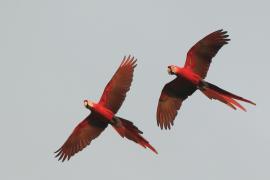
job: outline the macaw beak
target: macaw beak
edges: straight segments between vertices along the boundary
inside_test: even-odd
[[[167,70],[168,74],[171,75],[172,75],[172,71],[170,67],[168,67]]]
[[[84,105],[87,109],[92,110],[93,106],[94,106],[94,102],[93,102],[89,100],[84,100]]]

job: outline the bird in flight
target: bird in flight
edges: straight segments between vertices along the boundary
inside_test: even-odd
[[[246,109],[235,100],[243,101],[251,104],[256,105],[255,103],[251,101],[224,90],[219,87],[204,80],[207,74],[212,59],[217,53],[222,46],[228,43],[229,39],[228,38],[227,32],[221,29],[214,32],[208,35],[196,43],[188,52],[186,57],[186,61],[184,67],[180,67],[173,65],[168,66],[168,73],[171,75],[176,75],[176,78],[164,86],[161,93],[158,104],[156,116],[158,125],[162,129],[170,129],[176,116],[177,116],[177,112],[180,108],[183,102],[187,97],[191,95],[198,89],[210,99],[215,99],[220,101],[224,103],[230,107],[234,109],[241,108],[244,112]]]
[[[73,131],[66,141],[55,153],[59,160],[65,161],[66,159],[69,160],[72,156],[80,151],[90,144],[92,140],[98,137],[109,124],[118,132],[121,137],[125,137],[137,143],[145,148],[147,147],[151,150],[157,154],[157,152],[154,147],[150,145],[148,141],[142,137],[142,133],[132,122],[120,117],[116,116],[116,114],[125,99],[126,95],[130,88],[132,82],[134,69],[137,66],[136,61],[137,61],[134,57],[128,56],[129,57],[124,57],[119,67],[115,73],[112,78],[106,86],[99,102],[95,103],[89,100],[84,100],[84,106],[92,112],[88,115],[82,122],[81,121]]]

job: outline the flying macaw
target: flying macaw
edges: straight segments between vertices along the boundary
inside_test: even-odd
[[[204,80],[207,74],[212,59],[217,53],[222,46],[228,43],[229,39],[228,38],[227,32],[221,29],[214,32],[208,35],[199,41],[188,51],[185,64],[183,68],[173,65],[168,66],[168,73],[171,75],[176,75],[176,78],[164,86],[161,93],[158,104],[156,116],[158,125],[162,129],[170,129],[176,116],[177,116],[177,111],[181,108],[182,103],[187,97],[191,95],[198,89],[210,99],[215,99],[220,101],[226,104],[230,107],[234,109],[239,108],[246,112],[246,109],[235,100],[243,101],[251,104],[256,105],[255,103],[251,101],[224,90],[219,87]]]
[[[129,57],[124,57],[119,67],[115,73],[112,78],[106,86],[99,102],[95,103],[89,100],[84,100],[84,106],[92,112],[88,115],[82,122],[81,121],[73,131],[66,141],[55,153],[57,153],[55,157],[59,157],[58,161],[59,160],[65,161],[66,159],[68,160],[75,154],[83,149],[90,144],[92,140],[98,137],[109,124],[118,132],[121,137],[125,137],[139,144],[145,148],[147,147],[157,154],[157,152],[154,147],[150,145],[148,141],[142,137],[142,133],[132,122],[115,115],[121,106],[126,96],[126,94],[129,90],[132,82],[134,69],[137,66],[136,61],[137,61],[134,57],[128,56]]]

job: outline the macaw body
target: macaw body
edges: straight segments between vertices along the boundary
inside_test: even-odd
[[[157,110],[157,123],[161,128],[170,129],[173,124],[174,120],[177,115],[177,113],[181,106],[183,101],[191,95],[198,89],[210,99],[216,99],[234,109],[240,108],[245,111],[247,110],[240,104],[236,100],[244,101],[251,104],[256,105],[255,103],[251,101],[229,92],[219,87],[204,80],[206,76],[213,58],[221,48],[223,45],[227,44],[230,39],[226,38],[228,37],[227,32],[222,30],[218,30],[208,35],[199,41],[188,51],[184,67],[179,67],[174,65],[168,66],[168,73],[172,75],[176,75],[175,79],[165,85],[162,90],[159,100]]]
[[[187,80],[191,82],[196,86],[201,82],[202,78],[197,74],[193,72],[186,68],[182,68],[177,66],[172,67],[175,68],[175,75],[180,76],[181,76]],[[172,65],[173,66],[168,66],[170,67],[174,66]]]
[[[157,154],[157,152],[154,147],[151,146],[140,134],[144,133],[138,129],[132,122],[120,117],[116,116],[112,111],[101,104],[97,103],[95,103],[89,100],[85,100],[84,102],[86,107],[87,108],[93,112],[94,112],[98,114],[104,118],[100,119],[102,120],[113,126],[114,129],[118,132],[121,137],[126,137],[131,140],[139,144],[145,148],[147,147]]]
[[[109,124],[113,119],[113,118],[115,115],[111,110],[98,103],[94,103],[94,102],[88,100],[84,100],[84,103],[86,107],[87,108],[93,112],[97,113],[104,117],[108,122]]]
[[[71,134],[63,145],[55,152],[59,160],[65,161],[66,159],[69,160],[72,156],[80,151],[90,144],[92,140],[96,138],[106,129],[109,124],[119,133],[121,137],[125,137],[131,140],[145,148],[148,148],[157,154],[157,152],[153,146],[141,135],[142,133],[132,122],[120,117],[116,116],[117,111],[119,110],[124,100],[125,100],[126,94],[129,90],[132,82],[134,69],[136,66],[136,60],[132,57],[124,57],[124,58],[119,67],[115,73],[112,78],[106,86],[100,99],[98,103],[95,103],[89,100],[84,100],[84,104],[86,108],[90,110],[91,112],[84,120],[77,125]]]

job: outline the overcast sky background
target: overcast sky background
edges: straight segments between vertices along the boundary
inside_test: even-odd
[[[139,179],[174,180],[178,179],[193,180],[256,180],[270,180],[270,136],[269,99],[269,60],[270,4],[266,1],[209,1],[152,1],[138,0],[134,1],[118,0],[113,1],[91,0],[50,0],[46,1],[26,0],[0,0],[0,81],[1,85],[0,96],[0,164],[1,168],[0,179],[10,180],[19,179],[122,179],[135,180]],[[176,119],[175,124],[171,131],[162,131],[157,127],[155,116],[157,103],[162,87],[175,77],[167,75],[167,65],[174,64],[183,66],[187,52],[191,46],[206,35],[221,28],[228,31],[231,39],[230,43],[222,48],[214,59],[207,77],[207,80],[225,89],[257,102],[257,107],[243,103],[249,112],[235,111],[216,101],[211,101],[198,91],[184,103]],[[53,153],[62,145],[73,129],[90,112],[82,106],[85,98],[98,101],[105,86],[119,65],[124,55],[133,54],[139,60],[131,89],[118,115],[131,120],[143,131],[145,136],[158,151],[158,156],[132,142],[122,138],[110,127],[88,147],[65,163],[58,162]]]

